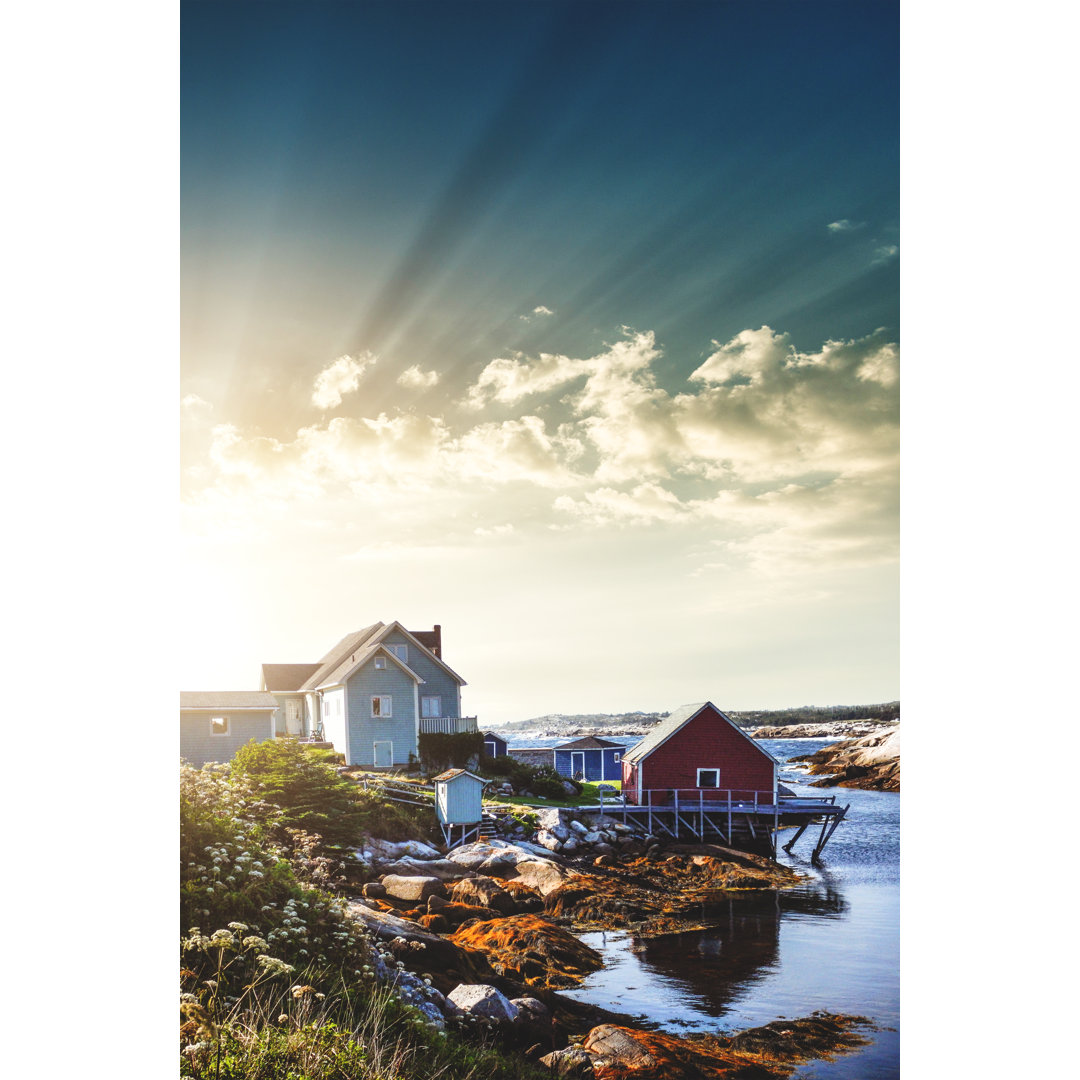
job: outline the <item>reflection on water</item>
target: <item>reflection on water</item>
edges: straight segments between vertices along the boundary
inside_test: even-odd
[[[639,1018],[639,1022],[675,1033],[726,1032],[823,1010],[868,1016],[885,1029],[899,1026],[899,874],[898,865],[899,799],[895,794],[836,789],[840,803],[851,803],[851,811],[830,842],[822,868],[810,868],[808,850],[782,860],[811,876],[803,887],[774,895],[740,894],[702,909],[702,920],[716,924],[709,929],[642,940],[627,933],[585,934],[582,940],[603,953],[606,966],[569,994]],[[899,1075],[898,1032],[883,1030],[875,1033],[872,1045],[856,1053],[805,1066],[797,1075],[804,1080],[892,1080]],[[766,744],[781,761],[796,753],[808,753],[823,743],[774,740]],[[781,779],[800,794],[812,792],[798,772],[784,768]]]

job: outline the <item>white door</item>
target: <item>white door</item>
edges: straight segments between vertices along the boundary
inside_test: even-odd
[[[374,741],[374,766],[377,768],[390,768],[393,764],[393,756],[392,741]]]
[[[300,706],[300,702],[295,699],[287,699],[286,704],[286,732],[291,735],[298,735],[302,734],[302,720]]]
[[[580,775],[583,780],[585,776],[585,756],[584,752],[575,752],[571,751],[571,777],[576,778]]]

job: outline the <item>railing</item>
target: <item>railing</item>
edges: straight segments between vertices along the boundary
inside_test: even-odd
[[[447,734],[474,733],[479,730],[477,717],[420,717],[420,734]]]
[[[628,805],[661,809],[687,808],[704,804],[713,810],[718,807],[749,808],[767,807],[771,810],[774,805],[774,791],[768,790],[702,788],[676,789],[644,789],[639,802],[635,788],[623,787],[623,793],[627,798]]]

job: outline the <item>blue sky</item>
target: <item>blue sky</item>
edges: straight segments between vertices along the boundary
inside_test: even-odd
[[[897,696],[896,589],[899,296],[899,10],[891,3],[409,3],[181,5],[182,364],[185,559],[192,591],[231,597],[230,624],[245,629],[189,658],[191,688],[249,684],[257,660],[315,659],[345,631],[378,619],[442,625],[477,710],[506,720],[556,710],[667,708],[705,696],[730,707],[885,700]],[[517,618],[490,640],[512,595]],[[595,663],[609,663],[613,677],[597,685]]]

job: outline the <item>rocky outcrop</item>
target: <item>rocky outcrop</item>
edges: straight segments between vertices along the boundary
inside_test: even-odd
[[[898,721],[867,720],[835,721],[820,723],[762,726],[747,729],[747,733],[756,738],[778,738],[782,739],[803,738],[837,738],[848,739],[895,730]]]
[[[548,989],[571,986],[602,967],[602,956],[575,936],[547,919],[527,914],[474,923],[457,931],[452,940],[461,947],[483,953],[496,972],[524,982],[528,985]]]
[[[828,778],[816,782],[811,786],[822,787],[838,786],[898,792],[900,788],[900,730],[898,724],[889,730],[857,739],[846,740],[824,748],[813,754],[792,758],[796,762],[805,762],[811,775],[828,774]]]

